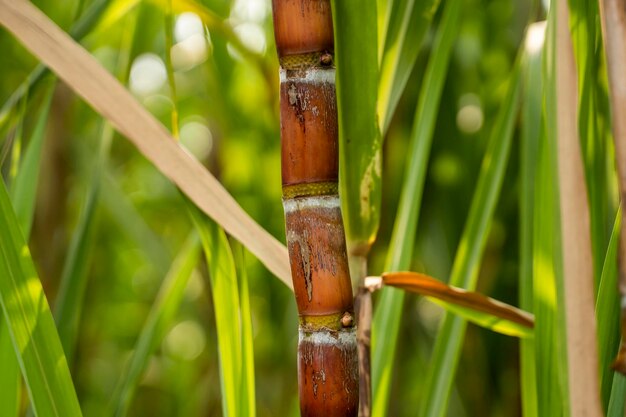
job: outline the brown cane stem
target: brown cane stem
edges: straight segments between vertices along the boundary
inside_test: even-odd
[[[345,236],[338,195],[338,135],[333,52],[334,45],[330,0],[273,0],[273,13],[276,43],[280,62],[280,102],[283,198],[287,239],[294,290],[300,318],[298,361],[300,407],[302,416],[356,416],[358,401],[358,362],[356,334],[351,283],[346,249]]]

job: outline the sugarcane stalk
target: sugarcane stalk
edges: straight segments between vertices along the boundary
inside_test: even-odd
[[[352,290],[346,249],[345,236],[338,194],[338,136],[335,80],[333,31],[330,0],[273,0],[273,13],[276,43],[280,65],[280,104],[283,202],[285,214],[287,240],[293,284],[300,319],[298,351],[298,373],[301,416],[356,416],[358,404],[358,360]]]
[[[626,202],[626,120],[623,115],[626,110],[626,80],[623,73],[626,66],[626,5],[623,0],[604,0],[599,2],[607,64],[609,84],[609,92],[612,110],[612,127],[614,139],[620,196],[622,205]],[[626,346],[624,342],[626,338],[626,210],[622,209],[622,216],[619,255],[619,288],[621,296],[621,321],[622,343],[618,356],[614,364],[615,369],[626,375]]]

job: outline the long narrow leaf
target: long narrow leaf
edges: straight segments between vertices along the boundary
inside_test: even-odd
[[[339,142],[339,190],[353,285],[360,286],[367,273],[367,257],[371,246],[376,238],[380,222],[382,183],[382,142],[376,114],[378,74],[377,30],[362,31],[363,27],[375,28],[377,24],[376,3],[357,0],[331,0],[337,69],[336,74],[336,86]],[[371,327],[371,311],[360,310],[361,302],[357,296],[356,303],[360,326],[357,338],[359,342],[359,413],[368,415],[371,408],[371,378],[369,337],[362,337]]]
[[[90,264],[91,255],[94,245],[94,238],[97,225],[97,208],[100,190],[102,169],[114,131],[107,124],[103,123],[102,144],[87,196],[85,204],[81,211],[76,229],[73,234],[61,277],[60,287],[54,310],[57,326],[66,357],[71,364],[73,359],[79,327],[84,295],[87,285],[88,268]]]
[[[378,77],[376,30],[362,31],[363,27],[375,27],[377,18],[375,2],[364,3],[359,0],[332,0],[337,70],[337,93],[338,119],[340,147],[340,192],[348,249],[352,255],[366,256],[376,236],[380,220],[382,145],[376,117],[376,93]]]
[[[615,371],[613,379],[611,392],[610,399],[606,416],[609,417],[623,417],[625,413],[626,389],[626,376],[623,375]]]
[[[141,377],[147,366],[149,359],[162,339],[169,325],[172,321],[183,299],[185,289],[194,269],[198,262],[200,251],[200,243],[196,234],[192,233],[178,254],[162,284],[158,294],[139,336],[125,373],[121,379],[111,402],[115,409],[114,416],[119,417],[126,416],[130,406]]]
[[[20,386],[21,382],[19,365],[13,347],[11,338],[7,324],[2,313],[0,313],[0,364],[2,364],[2,371],[0,374],[0,415],[8,417],[17,417],[18,415],[21,397],[20,392]]]
[[[563,299],[563,285],[561,235],[561,227],[558,196],[559,191],[557,163],[556,124],[556,84],[555,80],[556,14],[551,7],[546,32],[546,41],[544,51],[544,118],[545,128],[541,135],[535,186],[533,245],[533,293],[535,321],[535,349],[537,377],[538,415],[569,415],[567,387],[567,356],[565,336],[565,313]]]
[[[44,94],[43,102],[32,133],[11,188],[11,201],[15,210],[20,228],[26,237],[29,237],[35,210],[35,197],[39,175],[39,170],[45,130],[55,85],[51,85]],[[3,319],[0,323],[0,356],[4,357],[0,361],[3,365],[3,371],[0,376],[0,415],[15,416],[19,409],[19,404],[21,388],[21,383],[19,366],[14,352],[6,322]]]
[[[438,280],[423,274],[411,272],[384,273],[381,278],[384,285],[396,287],[422,295],[453,313],[465,319],[481,326],[503,334],[525,338],[533,336],[534,319],[532,315],[517,308],[478,293],[447,285]]]
[[[384,52],[390,17],[391,15],[391,10],[395,2],[394,0],[376,0],[377,18],[377,41],[378,61],[380,64]]]
[[[17,215],[20,228],[26,237],[30,236],[30,231],[34,215],[35,197],[38,181],[41,156],[41,150],[43,146],[44,132],[54,89],[54,84],[45,91],[43,100],[35,126],[28,142],[26,150],[21,161],[11,188],[11,199]],[[18,361],[13,349],[6,322],[3,319],[0,323],[0,356],[3,370],[0,374],[0,416],[16,416],[20,406],[21,381]]]
[[[485,156],[467,220],[456,254],[450,279],[450,284],[471,290],[475,290],[481,260],[493,215],[503,180],[512,140],[514,125],[518,114],[520,89],[519,61],[510,79],[510,88],[505,101],[502,106]],[[428,376],[424,403],[420,415],[424,417],[441,417],[445,415],[466,328],[466,320],[446,314],[436,340]]]
[[[611,368],[611,364],[619,349],[620,335],[619,319],[620,315],[620,298],[618,290],[617,258],[621,221],[621,208],[617,213],[603,267],[596,302],[596,320],[598,324],[598,344],[600,357],[600,374],[602,399],[606,411],[609,405],[615,373]]]
[[[28,102],[28,96],[25,95],[21,103],[17,117],[17,125],[12,139],[10,143],[11,151],[11,155],[9,163],[10,167],[9,168],[8,178],[11,183],[13,183],[17,174],[22,151],[21,150],[23,143],[24,125]],[[4,162],[4,158],[0,162],[0,166]]]
[[[538,22],[529,26],[526,34],[523,73],[524,91],[522,113],[520,176],[520,275],[519,279],[520,307],[528,312],[533,310],[533,273],[532,269],[533,261],[533,219],[534,189],[539,139],[541,132],[542,105],[543,99],[542,93],[543,89],[541,72],[543,48],[546,22]],[[536,376],[535,343],[534,339],[525,339],[520,341],[520,376],[523,416],[528,417],[537,417],[537,383]]]
[[[431,146],[436,118],[452,49],[457,32],[461,15],[461,2],[457,0],[448,0],[446,4],[433,46],[433,53],[428,64],[418,102],[407,155],[407,166],[398,209],[385,267],[387,271],[405,270],[410,268],[426,172],[426,168]],[[404,293],[392,288],[383,290],[372,324],[372,369],[373,417],[385,416],[391,389],[391,378],[398,336]],[[377,343],[382,339],[385,343]]]
[[[131,96],[129,92],[103,68],[99,63],[40,11],[30,3],[23,0],[0,0],[0,22],[22,42],[36,56],[51,68],[75,91],[110,121],[113,126],[135,144],[144,156],[153,163],[166,176],[181,188],[201,210],[214,219],[227,231],[241,242],[256,256],[288,287],[292,288],[287,249],[253,220],[224,188],[199,162],[178,146],[161,124]],[[47,34],[42,38],[41,33]]]
[[[436,11],[439,5],[440,0],[400,0],[391,2],[392,8],[390,13],[381,65],[380,81],[379,83],[377,112],[380,122],[381,131],[384,137],[386,133],[400,98],[415,64],[421,45]]]
[[[18,221],[24,236],[30,236],[31,229],[35,206],[35,199],[40,169],[41,156],[45,134],[45,130],[55,85],[51,85],[44,94],[43,102],[33,131],[16,176],[15,181],[12,185],[11,190],[11,196],[13,205],[18,216]]]
[[[200,235],[204,252],[208,265],[215,315],[217,334],[220,369],[220,380],[222,399],[222,411],[224,416],[229,417],[243,416],[242,410],[252,410],[253,406],[247,403],[249,397],[240,396],[242,384],[242,373],[248,372],[242,368],[247,364],[242,362],[242,340],[240,324],[240,303],[234,258],[225,233],[212,221],[203,217],[191,206],[190,211],[194,224]]]
[[[235,245],[234,251],[237,268],[237,272],[239,279],[239,287],[241,310],[242,354],[242,369],[240,394],[242,399],[242,405],[241,416],[256,417],[256,406],[254,360],[252,320],[250,302],[249,281],[245,265],[243,248],[239,245]]]
[[[535,190],[533,240],[533,311],[536,317],[535,340],[535,351],[537,378],[538,415],[560,415],[562,408],[558,366],[563,364],[557,353],[562,342],[560,331],[557,323],[558,317],[562,317],[562,311],[558,308],[557,297],[557,267],[554,260],[560,255],[560,240],[559,235],[557,201],[555,201],[555,188],[559,186],[554,180],[555,172],[553,160],[554,152],[546,136],[542,135],[540,145]]]
[[[4,317],[8,325],[13,343],[28,390],[35,414],[40,417],[47,416],[82,416],[67,364],[47,301],[40,282],[38,278],[27,246],[22,235],[4,183],[0,181],[0,300]]]

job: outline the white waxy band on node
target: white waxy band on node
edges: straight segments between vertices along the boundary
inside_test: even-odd
[[[287,78],[287,69],[280,68],[280,82],[291,81],[295,81],[313,84],[335,84],[335,74],[336,72],[334,68],[323,69],[319,68],[314,68],[299,70],[289,70],[295,72],[296,76]]]
[[[351,345],[356,344],[356,338],[353,336],[356,332],[356,327],[353,327],[346,331],[331,332],[327,331],[307,331],[299,330],[299,341],[302,342],[304,341],[311,342],[317,345]]]
[[[337,195],[325,195],[321,196],[311,196],[283,199],[283,205],[285,213],[290,213],[297,210],[312,208],[334,209],[340,207],[340,201]]]

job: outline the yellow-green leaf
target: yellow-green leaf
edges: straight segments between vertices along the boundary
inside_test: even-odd
[[[31,258],[29,250],[22,235],[4,183],[0,180],[0,304],[26,384],[35,415],[39,417],[50,416],[59,417],[74,416],[78,417],[82,415],[69,371],[48,303]]]

